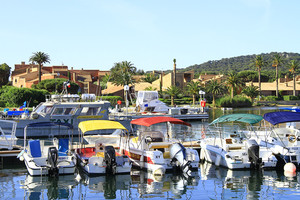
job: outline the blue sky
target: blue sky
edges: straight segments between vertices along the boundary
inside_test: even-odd
[[[154,70],[168,70],[173,68],[173,59],[176,58],[178,68],[183,68],[196,64],[200,64],[207,61],[238,56],[274,52],[291,52],[300,53],[300,0],[186,0],[117,0],[113,1],[101,0],[53,0],[49,1],[41,0],[0,0],[1,5],[0,20],[1,29],[0,34],[0,64],[7,63],[13,70],[15,65],[24,60],[27,64],[33,52],[41,51],[50,55],[51,63],[46,65],[66,65],[75,69],[90,69],[109,70],[116,63],[124,60],[132,62],[137,68],[145,71]]]

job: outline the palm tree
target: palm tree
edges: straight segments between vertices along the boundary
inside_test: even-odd
[[[154,88],[151,86],[147,87],[143,90],[148,91],[157,91],[157,88]]]
[[[251,98],[251,100],[252,104],[253,104],[255,96],[256,98],[258,94],[259,96],[259,91],[257,86],[247,86],[249,87],[245,87],[242,91],[242,93],[243,93]]]
[[[289,71],[292,73],[293,77],[293,96],[296,96],[296,78],[295,80],[296,71],[299,67],[299,63],[297,61],[293,60],[291,60],[289,66],[290,67]]]
[[[34,54],[30,57],[29,62],[36,63],[37,63],[39,67],[38,70],[38,78],[39,78],[38,82],[41,82],[41,69],[43,64],[46,63],[50,63],[50,60],[49,55],[43,52],[35,52],[37,53],[32,53]]]
[[[260,100],[261,92],[261,68],[266,65],[266,62],[264,61],[262,56],[261,55],[257,55],[259,56],[256,56],[255,61],[255,66],[257,67],[258,73],[259,90],[259,98]]]
[[[227,84],[230,86],[231,90],[231,97],[232,99],[234,95],[234,91],[237,90],[235,89],[244,85],[244,83],[240,77],[238,77],[237,73],[233,72],[230,72],[228,75],[227,80]]]
[[[169,86],[171,87],[168,87],[166,91],[168,95],[169,94],[171,97],[171,106],[175,105],[174,104],[174,97],[178,95],[180,93],[180,89],[178,87],[174,86]]]
[[[190,82],[187,84],[187,90],[189,94],[192,94],[193,100],[193,105],[195,105],[195,98],[197,94],[198,94],[200,89],[199,87],[200,83],[198,82],[192,82],[194,81]]]
[[[158,79],[159,78],[152,73],[147,73],[143,79],[142,77],[142,80],[151,84],[153,84],[151,83]]]
[[[216,80],[212,80],[208,82],[206,88],[206,92],[211,94],[213,97],[213,107],[215,107],[215,98],[216,96],[221,94],[225,92],[225,86],[221,83],[220,83]]]
[[[276,67],[276,97],[280,96],[279,95],[278,84],[278,69],[279,65],[283,62],[282,58],[279,54],[275,54],[273,59],[273,63],[272,66],[275,67]]]
[[[118,86],[122,86],[131,84],[135,82],[135,80],[131,77],[136,73],[136,69],[132,63],[127,61],[121,61],[123,62],[115,63],[114,65],[111,69],[111,79],[114,84]]]

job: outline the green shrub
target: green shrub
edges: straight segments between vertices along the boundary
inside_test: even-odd
[[[275,96],[266,96],[265,99],[267,101],[276,101],[280,100],[280,98]]]
[[[298,97],[297,96],[289,95],[285,95],[284,97],[283,95],[283,100],[287,101],[294,100],[298,100]]]
[[[121,101],[123,100],[122,97],[118,96],[102,96],[101,99],[105,101],[109,101],[113,107],[116,105],[118,100],[122,100]],[[122,103],[124,103],[123,101]]]
[[[230,96],[226,96],[221,98],[216,101],[216,105],[222,107],[231,107],[235,108],[240,107],[251,107],[252,105],[251,100],[249,98],[241,96],[235,96],[232,100]]]
[[[5,101],[1,100],[0,101],[0,107],[5,107]]]

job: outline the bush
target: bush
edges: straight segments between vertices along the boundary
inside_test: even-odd
[[[234,108],[241,107],[251,107],[252,105],[251,100],[249,98],[241,96],[235,96],[232,100],[230,96],[226,96],[221,98],[216,101],[217,106],[224,107],[230,107]]]
[[[276,101],[280,100],[280,98],[275,96],[266,96],[265,99],[267,101]]]
[[[298,100],[298,97],[297,96],[289,95],[285,95],[284,97],[283,95],[283,100],[287,101],[294,100]]]
[[[102,96],[101,99],[105,101],[109,101],[113,107],[116,105],[118,100],[121,100],[122,102],[122,97],[118,96]]]
[[[35,106],[41,102],[45,102],[45,95],[50,93],[48,91],[44,90],[40,90],[25,88],[19,88],[11,86],[5,86],[1,88],[0,93],[0,101],[4,101],[5,103],[5,107],[18,107],[23,105],[25,101],[27,102],[27,106]]]

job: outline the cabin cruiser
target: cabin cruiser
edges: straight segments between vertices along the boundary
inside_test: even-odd
[[[40,139],[32,140],[27,140],[27,131],[36,129],[37,127],[45,129],[50,129],[54,126],[62,127],[63,126],[72,129],[72,125],[70,124],[54,122],[40,122],[36,123],[32,123],[27,125],[24,130],[24,148],[18,157],[21,161],[24,161],[29,174],[32,176],[41,176],[43,175],[54,176],[70,174],[74,174],[76,165],[76,161],[75,157],[71,154],[70,149],[71,142],[70,138],[50,138],[46,140],[38,140]],[[71,134],[65,134],[70,135]]]
[[[25,113],[19,116],[11,117],[5,119],[18,122],[15,136],[19,138],[24,138],[24,129],[28,124],[32,123],[50,121],[48,122],[69,123],[74,126],[73,135],[77,135],[78,133],[77,127],[80,122],[88,120],[109,120],[109,114],[108,109],[110,106],[110,101],[95,101],[95,95],[89,94],[83,94],[80,99],[78,95],[62,94],[64,95],[50,95],[46,96],[46,102],[41,103],[29,114]],[[46,129],[41,129],[39,130],[34,130],[28,133],[27,137],[48,137],[49,135],[56,136],[57,132],[53,131],[51,133]],[[121,122],[128,128],[130,127],[130,122],[125,120]],[[8,129],[7,125],[1,122],[0,121],[0,126],[4,129]]]
[[[75,149],[75,155],[77,159],[78,164],[85,173],[89,175],[119,174],[130,173],[131,169],[131,164],[128,157],[125,155],[119,155],[116,151],[114,145],[107,143],[108,135],[102,135],[102,130],[108,130],[117,129],[127,131],[127,129],[121,124],[119,122],[106,120],[90,120],[86,121],[80,122],[78,127],[80,134],[80,146]],[[121,140],[120,139],[120,135],[113,135],[109,138],[111,142],[117,139]],[[93,135],[87,136],[87,140],[85,140],[85,134],[91,131]],[[87,143],[84,141],[93,141],[94,142]],[[98,133],[96,132],[101,131]]]
[[[165,134],[159,130],[151,130],[152,125],[163,123],[168,124],[178,124],[187,126],[191,126],[190,124],[178,119],[173,118],[169,117],[151,117],[149,118],[143,118],[132,120],[131,124],[135,125],[139,125],[143,127],[143,130],[139,130],[132,136],[128,134],[123,136],[120,142],[120,151],[123,155],[127,155],[133,163],[133,165],[141,169],[145,169],[153,173],[153,174],[162,176],[168,171],[175,172],[177,171],[189,174],[194,170],[198,170],[199,160],[199,156],[197,151],[191,148],[186,148],[175,138],[171,136],[175,134],[168,128]]]
[[[210,123],[209,130],[204,139],[202,139],[200,143],[201,149],[200,156],[201,160],[205,160],[209,162],[213,163],[218,166],[222,166],[231,169],[260,168],[276,168],[277,160],[270,149],[264,146],[260,146],[257,142],[257,138],[247,137],[241,129],[239,125],[233,125],[232,122],[241,122],[246,123],[252,125],[258,123],[262,120],[261,116],[250,114],[233,114],[229,115],[225,115],[217,119]],[[225,122],[231,122],[229,126],[224,125]],[[222,127],[218,125],[223,124]]]

